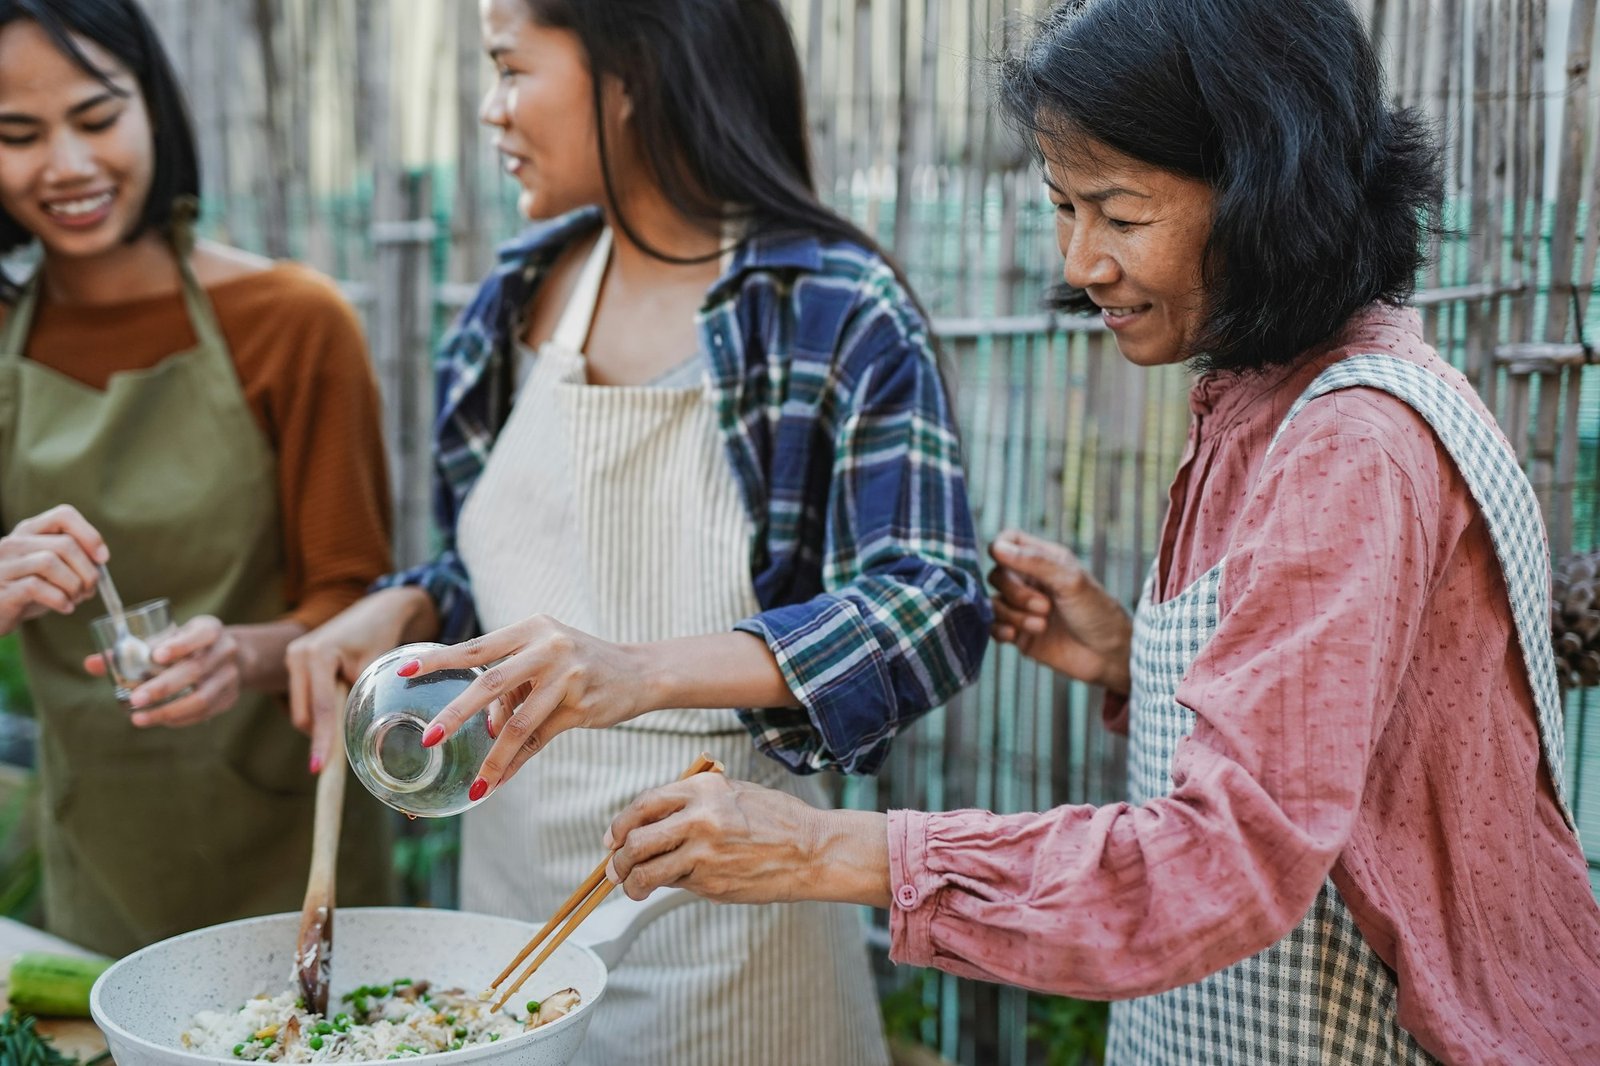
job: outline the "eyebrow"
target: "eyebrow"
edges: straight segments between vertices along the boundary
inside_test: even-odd
[[[109,91],[105,91],[96,94],[70,108],[67,113],[68,117],[77,117],[107,102],[117,100],[118,96]],[[11,112],[0,112],[0,123],[14,125],[39,125],[42,121],[35,116]]]
[[[1128,196],[1143,199],[1149,199],[1150,195],[1121,186],[1116,185],[1081,193],[1076,197],[1090,203],[1099,204],[1118,196]],[[1063,196],[1071,195],[1053,181],[1047,173],[1043,178],[1045,184],[1053,191]]]

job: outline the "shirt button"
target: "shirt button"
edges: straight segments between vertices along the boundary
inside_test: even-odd
[[[903,884],[896,890],[896,900],[901,907],[908,910],[915,908],[921,902],[921,894],[916,887],[910,884]]]

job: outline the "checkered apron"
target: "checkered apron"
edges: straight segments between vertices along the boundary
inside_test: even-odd
[[[1186,987],[1113,1005],[1107,1060],[1108,1064],[1259,1063],[1426,1063],[1434,1061],[1397,1022],[1395,977],[1365,941],[1330,879],[1301,923],[1283,940],[1254,956]],[[1465,478],[1486,519],[1505,578],[1537,705],[1542,751],[1562,810],[1571,824],[1561,780],[1563,731],[1548,624],[1548,559],[1538,503],[1514,455],[1498,430],[1442,379],[1418,365],[1392,356],[1358,355],[1341,361],[1322,373],[1296,401],[1274,438],[1274,445],[1290,421],[1311,399],[1357,385],[1381,389],[1408,403],[1427,420]],[[1170,791],[1173,750],[1194,728],[1195,714],[1174,700],[1179,682],[1217,628],[1225,559],[1170,601],[1155,604],[1153,567],[1135,616],[1129,748],[1130,802],[1140,805]]]

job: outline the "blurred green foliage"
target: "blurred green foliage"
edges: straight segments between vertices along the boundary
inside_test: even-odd
[[[1046,1066],[1081,1066],[1104,1063],[1110,1004],[1062,997],[1038,995],[1029,997],[1029,1037],[1044,1050]]]
[[[32,701],[22,666],[19,640],[16,633],[0,637],[0,710],[22,715],[32,715]]]

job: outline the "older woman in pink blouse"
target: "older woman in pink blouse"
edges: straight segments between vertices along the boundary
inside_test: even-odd
[[[822,899],[889,907],[894,959],[1115,1004],[1109,1062],[1600,1062],[1600,918],[1563,794],[1560,709],[1547,630],[1548,562],[1536,502],[1514,456],[1467,382],[1424,343],[1416,313],[1404,309],[1439,186],[1431,144],[1414,117],[1388,108],[1370,45],[1345,0],[1073,0],[1058,9],[1003,77],[1009,112],[1036,137],[1065,260],[1063,305],[1101,314],[1125,359],[1142,366],[1187,362],[1196,372],[1189,443],[1174,482],[1159,556],[1131,620],[1064,548],[1012,531],[994,542],[995,636],[1058,671],[1108,689],[1107,727],[1129,733],[1129,801],[1024,814],[815,811],[779,793],[709,776],[645,794],[612,825],[613,874],[636,899],[665,884],[735,903]]]

